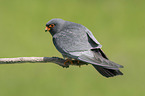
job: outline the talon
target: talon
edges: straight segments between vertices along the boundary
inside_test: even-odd
[[[78,59],[77,61],[78,65],[80,62]]]
[[[77,63],[80,68],[82,66],[79,64],[80,62],[81,61],[77,60]]]
[[[66,65],[66,63],[71,62],[69,63],[73,64],[72,60],[68,59],[66,59],[66,62],[65,60],[64,65]]]

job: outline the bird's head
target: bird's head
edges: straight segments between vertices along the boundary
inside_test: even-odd
[[[50,32],[52,36],[56,33],[58,33],[63,27],[63,25],[65,21],[61,19],[52,19],[49,21],[48,22],[46,25],[45,32],[49,31]]]

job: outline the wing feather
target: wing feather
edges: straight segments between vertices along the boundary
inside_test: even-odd
[[[115,63],[109,60],[104,58],[104,56],[103,58],[99,52],[91,51],[90,49],[89,51],[83,52],[78,58],[79,60],[92,64],[104,67],[104,68],[115,69],[121,68],[124,66]]]

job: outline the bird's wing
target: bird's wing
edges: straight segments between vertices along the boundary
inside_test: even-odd
[[[93,39],[90,39],[89,35],[87,35],[85,31],[80,29],[79,27],[78,29],[76,28],[74,29],[70,29],[64,30],[58,33],[53,36],[53,42],[58,51],[62,52],[60,53],[65,53],[67,54],[71,52],[78,52],[91,49],[94,47],[95,47],[95,48],[99,45],[97,44],[93,41],[91,40]]]
[[[82,27],[82,26],[80,27],[70,28],[63,30],[62,31],[58,33],[53,36],[53,40],[54,44],[58,50],[59,51],[62,53],[63,49],[64,51],[69,53],[70,52],[80,51],[92,49],[101,48],[102,46],[95,38],[91,32],[90,30],[83,26],[84,27]]]
[[[85,31],[88,37],[88,40],[90,44],[91,44],[93,48],[91,49],[101,48],[102,46],[96,39],[90,30],[86,28]],[[97,46],[96,47],[96,45],[97,45]]]
[[[78,60],[84,61],[84,62],[99,66],[101,66],[105,68],[112,69],[116,69],[121,68],[124,66],[115,63],[109,60],[104,58],[105,57],[102,57],[101,53],[99,51],[95,51],[90,50],[86,51],[85,51],[81,53],[78,57]]]

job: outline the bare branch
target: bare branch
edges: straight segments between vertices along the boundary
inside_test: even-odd
[[[68,68],[69,66],[70,65],[71,65],[69,62],[65,64],[63,63],[67,60],[57,57],[19,57],[17,58],[0,58],[0,64],[9,64],[24,63],[46,63],[50,62],[55,63],[63,67],[64,67]],[[79,61],[79,64],[77,60],[72,60],[73,64],[74,65],[81,66],[79,65],[84,65],[85,64],[86,66],[86,63]]]

